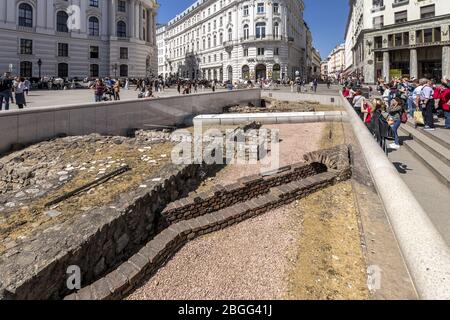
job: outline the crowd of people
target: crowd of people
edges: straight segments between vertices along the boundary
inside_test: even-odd
[[[400,148],[400,144],[398,130],[402,124],[407,123],[410,119],[414,121],[417,126],[423,126],[423,130],[428,131],[432,131],[436,130],[435,123],[435,116],[445,118],[445,129],[450,129],[450,82],[445,76],[441,84],[437,85],[434,81],[427,79],[411,79],[407,78],[399,79],[394,79],[388,83],[381,80],[378,81],[377,89],[380,95],[376,98],[371,100],[366,97],[361,90],[350,84],[343,87],[343,96],[347,98],[352,105],[362,120],[373,134],[382,147],[397,150]],[[387,146],[386,141],[394,141]]]
[[[9,110],[10,103],[15,103],[19,109],[23,109],[26,104],[26,95],[28,95],[31,85],[29,80],[22,77],[12,77],[10,73],[6,72],[0,79],[0,110]]]

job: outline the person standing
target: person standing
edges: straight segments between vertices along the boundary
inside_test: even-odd
[[[421,92],[420,97],[420,101],[424,118],[425,124],[424,130],[429,131],[435,131],[433,112],[435,106],[433,97],[434,93],[432,86],[431,80],[424,80],[425,84]]]
[[[121,85],[120,80],[118,80],[114,83],[113,87],[114,95],[114,100],[116,101],[120,100],[120,95]]]
[[[125,88],[125,90],[129,90],[129,79],[127,78],[125,82],[124,90]]]
[[[444,76],[444,79],[442,79],[442,84],[443,88],[441,92],[440,97],[439,103],[444,113],[445,121],[445,129],[450,129],[450,85],[447,80]]]
[[[12,90],[12,82],[10,78],[10,73],[5,73],[2,78],[1,76],[0,79],[0,110],[2,110],[3,102],[4,100],[5,102],[5,110],[9,110],[10,97],[12,97],[11,88]]]
[[[24,83],[25,85],[25,90],[24,90],[27,96],[28,96],[31,85],[30,81],[28,80],[30,79],[25,79]]]
[[[318,81],[316,77],[313,81],[313,84],[314,92],[317,93]]]
[[[101,79],[97,79],[95,85],[92,86],[94,89],[95,102],[100,102],[103,100],[103,96],[105,92],[106,88]]]
[[[216,90],[216,83],[214,79],[212,82],[212,91],[215,92]]]
[[[25,94],[26,87],[25,84],[25,79],[22,77],[18,78],[17,78],[15,82],[13,87],[14,89],[16,103],[19,109],[24,109],[22,108],[26,105]]]

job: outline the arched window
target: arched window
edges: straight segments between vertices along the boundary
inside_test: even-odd
[[[28,27],[33,27],[33,11],[32,6],[26,3],[23,3],[19,5],[19,26]]]
[[[233,70],[232,66],[228,66],[227,70],[228,74],[228,81],[232,81],[233,79]]]
[[[217,35],[214,35],[213,38],[213,46],[216,47],[217,45]]]
[[[68,64],[66,63],[59,63],[58,66],[58,77],[63,78],[67,78],[68,76]]]
[[[32,62],[26,61],[21,61],[20,64],[20,76],[23,77],[28,78],[32,77]]]
[[[208,38],[208,49],[211,48],[211,38]]]
[[[124,21],[119,21],[117,24],[117,37],[124,38],[126,37],[126,25]]]
[[[264,22],[259,22],[257,23],[256,24],[256,37],[257,39],[261,39],[265,38],[266,34],[266,23]]]
[[[248,40],[249,38],[249,26],[246,24],[243,29],[244,31],[244,40]]]
[[[123,64],[121,65],[120,66],[120,77],[128,77],[128,65]]]
[[[273,67],[273,73],[272,78],[275,80],[280,80],[280,74],[281,68],[279,64],[275,64]]]
[[[228,41],[232,41],[232,37],[233,39],[232,35],[232,31],[231,27],[228,31]]]
[[[89,20],[89,35],[92,36],[99,36],[99,22],[98,18],[94,17],[90,17]]]
[[[57,31],[59,32],[63,32],[67,33],[69,31],[68,28],[67,23],[68,19],[68,15],[66,12],[62,11],[58,11],[57,14]]]
[[[279,36],[279,23],[277,22],[275,22],[273,28],[273,34],[274,38],[278,38]]]
[[[244,65],[242,68],[242,79],[247,80],[251,79],[250,78],[250,69],[248,65]]]
[[[219,38],[219,44],[222,45],[223,45],[223,33],[220,33]]]

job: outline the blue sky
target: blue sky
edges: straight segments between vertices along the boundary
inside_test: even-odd
[[[348,0],[305,0],[305,19],[309,26],[313,34],[314,46],[320,51],[322,58],[326,57],[334,47],[340,43],[344,42],[344,35],[348,12]],[[165,23],[179,13],[191,5],[196,0],[158,0],[161,6],[158,15],[158,23]]]

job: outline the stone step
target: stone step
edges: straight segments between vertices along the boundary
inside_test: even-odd
[[[427,131],[421,130],[422,133],[429,138],[440,144],[444,147],[450,150],[450,130],[443,129],[438,127],[436,131]],[[406,125],[414,129],[419,130],[421,129],[416,129],[416,126],[413,120],[409,120]]]
[[[404,146],[415,156],[436,175],[436,177],[444,183],[448,187],[450,187],[450,167],[443,162],[441,160],[431,153],[419,143],[416,141],[412,140],[410,141],[405,141]]]
[[[443,162],[448,166],[450,166],[450,149],[446,148],[441,144],[435,141],[435,140],[424,134],[424,131],[416,129],[410,126],[403,126],[399,129],[407,135],[411,137],[423,147],[429,151]]]

